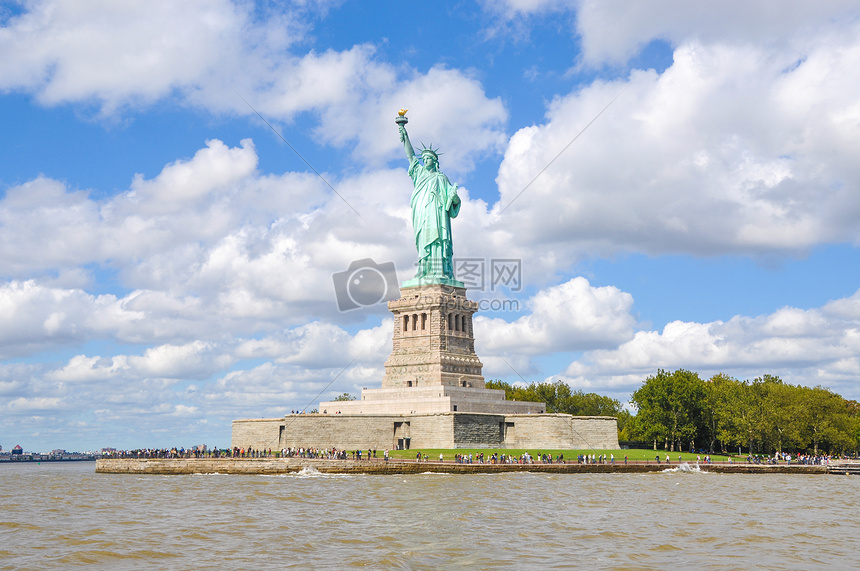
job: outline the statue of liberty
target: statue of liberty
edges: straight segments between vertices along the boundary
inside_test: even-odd
[[[409,163],[408,173],[413,182],[414,189],[411,198],[413,228],[418,255],[417,272],[414,279],[403,282],[402,287],[430,284],[444,284],[459,287],[465,287],[463,283],[455,279],[453,265],[453,249],[451,229],[451,219],[458,215],[461,202],[457,192],[457,185],[452,185],[447,177],[439,169],[439,151],[426,147],[421,150],[421,160],[417,157],[405,128],[407,121],[405,116],[406,110],[401,110],[399,116],[396,120]]]

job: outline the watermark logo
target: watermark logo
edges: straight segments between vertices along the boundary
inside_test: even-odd
[[[344,312],[385,302],[398,299],[400,294],[394,262],[387,262],[378,264],[369,258],[352,262],[347,270],[333,274],[332,277],[339,311]]]
[[[466,288],[472,290],[485,291],[485,272],[486,260],[482,258],[454,258],[453,263],[455,275],[457,279],[463,282]]]
[[[522,291],[522,263],[521,259],[503,258],[454,258],[453,263],[456,278],[464,283],[467,289],[492,292],[503,287],[512,292]]]
[[[478,311],[509,311],[518,312],[520,308],[519,300],[513,299],[484,299],[472,300],[461,297],[454,297],[446,295],[440,295],[426,294],[419,297],[411,307],[415,311],[420,311],[437,309],[445,313],[469,311],[475,312],[476,307]]]

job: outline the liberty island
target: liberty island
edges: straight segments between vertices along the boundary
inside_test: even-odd
[[[416,154],[406,129],[406,110],[401,110],[395,120],[408,162],[408,173],[413,186],[410,202],[417,258],[417,274],[401,285],[399,298],[387,303],[394,318],[393,345],[379,389],[363,389],[359,401],[320,401],[318,414],[294,414],[279,418],[234,420],[231,446],[266,450],[301,447],[351,449],[375,448],[382,449],[520,448],[565,449],[590,448],[618,449],[616,419],[612,417],[583,417],[547,413],[545,403],[505,400],[505,391],[486,388],[482,371],[483,365],[475,351],[473,317],[479,305],[467,297],[464,284],[455,278],[452,260],[454,249],[451,223],[460,213],[461,201],[456,187],[440,169],[440,150],[425,146]]]
[[[636,460],[616,464],[611,452],[619,449],[616,417],[548,413],[544,403],[506,400],[505,391],[487,388],[482,372],[483,364],[476,353],[473,320],[479,304],[467,297],[465,285],[454,276],[452,220],[458,217],[462,203],[456,188],[440,169],[438,149],[425,146],[416,154],[406,130],[405,109],[395,119],[409,164],[407,172],[413,187],[410,202],[417,259],[415,276],[401,284],[399,297],[387,303],[393,317],[392,350],[385,364],[380,388],[362,390],[360,400],[320,402],[319,413],[286,415],[278,418],[233,420],[231,450],[226,458],[144,458],[131,456],[98,461],[96,472],[180,474],[217,473],[256,474],[290,474],[310,469],[318,473],[400,474],[434,472],[468,474],[472,473],[541,472],[548,473],[661,472],[670,467],[668,455],[665,463]],[[857,466],[744,465],[730,462],[706,466],[708,471],[727,473],[857,474]],[[470,449],[495,451],[490,462],[472,462],[472,453],[465,462],[459,452]],[[388,449],[420,451],[415,460],[388,458]],[[548,452],[591,451],[591,460],[557,455]],[[421,451],[449,452],[449,461],[429,459]],[[610,451],[610,461],[594,461],[594,451]],[[537,451],[539,458],[535,463],[527,450]],[[353,461],[348,463],[347,450],[353,450]],[[376,449],[387,452],[377,457]]]
[[[408,162],[408,173],[413,188],[410,201],[417,260],[415,277],[400,284],[400,297],[387,303],[393,317],[392,350],[385,363],[380,388],[364,388],[358,401],[320,401],[318,413],[286,415],[278,418],[240,419],[232,421],[231,450],[262,452],[294,450],[339,451],[349,450],[466,449],[539,450],[615,450],[619,448],[616,418],[612,416],[579,416],[547,412],[545,403],[507,400],[504,390],[487,388],[482,372],[483,365],[475,350],[473,319],[479,304],[467,297],[465,285],[454,276],[452,221],[460,213],[461,201],[456,187],[440,169],[440,150],[425,146],[416,154],[406,130],[406,111],[402,109],[395,120]],[[240,467],[235,458],[203,463],[177,459],[172,462],[103,459],[96,468],[100,472],[184,473],[194,463],[193,470],[248,472],[291,472],[302,463],[286,457],[270,466],[258,461]],[[383,473],[406,469],[392,461],[387,469],[378,465],[374,470]],[[330,469],[344,470],[344,462],[336,462]]]

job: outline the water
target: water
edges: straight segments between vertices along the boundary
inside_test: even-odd
[[[573,567],[659,569],[684,567],[797,569],[854,567],[860,538],[860,478],[817,475],[723,475],[682,471],[648,474],[543,474],[372,476],[337,476],[309,473],[285,476],[147,476],[94,474],[94,462],[0,465],[0,569],[137,569],[141,568],[330,569],[564,569]]]

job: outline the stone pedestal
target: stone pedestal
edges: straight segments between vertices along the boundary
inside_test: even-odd
[[[465,288],[436,284],[401,288],[401,299],[388,302],[388,306],[394,317],[393,351],[385,363],[385,374],[382,381],[382,389],[389,389],[448,386],[484,389],[485,383],[482,374],[483,365],[475,352],[472,319],[479,305],[467,299]]]
[[[385,364],[385,372],[380,389],[364,389],[358,401],[321,402],[318,410],[331,414],[426,414],[456,412],[504,414],[545,414],[545,403],[507,401],[503,390],[487,389],[482,374],[483,365],[475,352],[473,324],[473,316],[479,305],[467,299],[465,288],[442,284],[423,284],[401,288],[401,297],[387,304],[394,317],[393,349]]]

